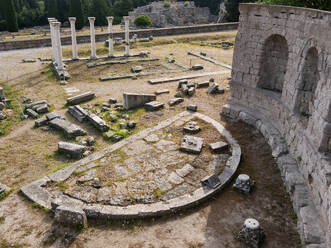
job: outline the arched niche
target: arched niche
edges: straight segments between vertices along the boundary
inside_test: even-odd
[[[320,77],[318,69],[318,53],[317,48],[313,47],[308,50],[304,59],[303,65],[301,73],[301,78],[300,83],[298,87],[298,91],[296,100],[295,109],[296,113],[298,114],[305,125],[307,125],[310,118],[313,112],[314,106],[315,97],[315,93]]]
[[[259,75],[259,79],[257,87],[264,89],[270,90],[276,92],[281,93],[283,88],[284,80],[286,72],[289,53],[288,50],[288,45],[286,39],[282,35],[274,34],[267,38],[264,44],[260,70]]]

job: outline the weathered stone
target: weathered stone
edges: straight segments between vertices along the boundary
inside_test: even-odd
[[[188,95],[188,89],[187,84],[182,84],[181,89],[180,87],[181,92],[185,95]]]
[[[225,142],[219,141],[221,142],[217,142],[215,143],[209,144],[209,146],[212,152],[217,153],[221,152],[228,149],[229,147],[229,145]]]
[[[188,96],[193,96],[195,92],[195,88],[194,87],[190,87],[188,90],[188,94],[187,92]]]
[[[82,228],[87,227],[87,220],[85,212],[81,209],[76,209],[73,207],[64,206],[60,206],[55,209],[55,221],[62,224],[69,225]]]
[[[83,129],[76,125],[62,119],[56,118],[52,119],[54,120],[49,121],[49,125],[54,128],[59,130],[63,131],[66,136],[70,138],[73,138],[78,136],[82,136],[86,135],[86,133]]]
[[[46,100],[42,100],[40,101],[34,102],[26,105],[25,108],[26,109],[31,109],[36,106],[39,105],[49,104],[48,103]]]
[[[199,132],[200,131],[200,127],[199,127],[197,122],[193,121],[188,122],[184,127],[183,130],[185,133],[195,134]]]
[[[197,105],[193,104],[192,104],[188,106],[187,107],[188,112],[189,111],[196,112],[197,110]]]
[[[95,138],[92,136],[88,136],[87,141],[87,145],[89,146],[93,146],[95,143]]]
[[[143,67],[141,66],[133,66],[131,69],[132,72],[134,73],[138,73],[142,71],[143,69]]]
[[[31,118],[36,119],[39,117],[38,112],[37,114],[34,110],[30,109],[26,109],[26,112]]]
[[[68,108],[68,112],[76,119],[80,122],[82,123],[83,122],[87,120],[87,115],[88,115],[86,111],[78,105],[74,105],[76,106],[69,106]]]
[[[250,218],[245,220],[243,227],[238,236],[238,239],[246,246],[244,247],[255,248],[259,248],[261,245],[265,237],[264,231],[263,230],[260,226],[259,222],[254,219]]]
[[[159,90],[155,92],[155,95],[167,94],[170,93],[170,90],[166,89],[162,90]]]
[[[133,108],[140,107],[149,102],[157,100],[156,99],[156,95],[152,94],[138,94],[128,93],[124,93],[123,96],[124,108],[128,110]]]
[[[213,174],[212,176],[208,176],[202,179],[201,182],[202,185],[207,187],[210,188],[214,189],[218,187],[220,184],[221,186],[221,182],[217,174]]]
[[[101,112],[106,112],[112,110],[108,107],[102,106]]]
[[[209,81],[204,81],[206,82],[201,82],[197,83],[197,88],[202,88],[209,87],[210,83]]]
[[[9,188],[5,185],[0,183],[0,195],[6,192],[6,190],[7,192]]]
[[[46,117],[48,121],[50,121],[56,118],[63,119],[64,121],[64,117],[59,114],[56,112],[52,112],[47,114],[46,113]]]
[[[108,131],[103,134],[104,136],[105,137],[109,139],[115,134],[113,131],[110,130]]]
[[[116,122],[117,120],[118,119],[116,115],[109,113],[110,121],[112,122]]]
[[[77,159],[80,159],[82,156],[85,150],[85,147],[80,145],[75,144],[61,141],[61,142],[58,143],[58,151],[65,154],[70,155],[70,157]]]
[[[90,114],[87,117],[88,119],[92,124],[94,126],[100,131],[103,132],[105,132],[109,130],[109,127],[104,120],[103,120],[98,116],[94,114]]]
[[[203,144],[204,139],[202,138],[191,136],[186,135],[185,137],[184,135],[183,141],[181,145],[180,150],[186,152],[195,154],[199,154],[201,152]]]
[[[151,101],[153,102],[149,102],[144,105],[145,109],[148,111],[155,111],[160,109],[164,107],[164,103],[159,102],[155,101]]]
[[[176,172],[180,177],[184,177],[191,173],[194,169],[194,167],[189,164],[185,164],[184,167],[180,168],[182,169],[177,169]]]
[[[191,87],[195,88],[195,83],[191,81],[187,83],[187,87],[189,88],[193,88]]]
[[[155,134],[152,134],[148,136],[143,139],[147,142],[154,142],[152,143],[157,142],[159,141],[159,137]]]
[[[218,87],[220,86],[216,83],[213,83],[212,86],[209,87],[207,93],[210,94],[216,94],[218,91]]]
[[[247,193],[246,194],[250,193],[254,184],[251,180],[249,176],[245,174],[240,174],[236,180],[236,181],[233,186],[233,188],[243,193]]]
[[[0,102],[0,111],[4,110],[4,109],[6,105],[2,102]]]
[[[117,142],[124,138],[122,135],[116,134],[112,136],[111,137],[111,141],[113,142]]]
[[[113,98],[110,98],[109,101],[110,104],[116,104],[117,102],[117,100]]]
[[[184,182],[184,179],[178,175],[174,172],[173,172],[169,175],[168,180],[169,182],[173,184],[177,184],[176,185],[180,184]]]
[[[2,101],[6,99],[5,97],[4,90],[1,86],[0,89],[0,101]]]
[[[185,100],[182,98],[173,98],[175,99],[171,99],[169,103],[170,107],[171,106],[177,105],[183,102]]]
[[[192,70],[201,70],[205,68],[201,65],[199,64],[198,64],[192,66]]]
[[[35,127],[40,127],[46,125],[47,125],[48,121],[47,118],[41,118],[35,121]]]
[[[129,127],[128,126],[127,123],[119,123],[119,125],[121,129],[125,129]]]
[[[43,105],[38,105],[38,106],[35,110],[38,114],[42,114],[47,113],[49,112],[48,107],[48,105],[46,104],[41,104]]]
[[[129,121],[127,124],[128,128],[132,129],[135,128],[137,123],[134,121]]]
[[[5,113],[1,111],[0,112],[0,121],[3,120],[5,120],[7,117]]]
[[[91,92],[88,92],[81,94],[67,99],[67,103],[71,105],[75,105],[78,104],[88,101],[94,98],[95,97],[95,93]]]
[[[186,79],[182,79],[184,80],[180,80],[178,83],[178,89],[181,89],[183,85],[187,85],[188,84],[188,80]]]
[[[174,96],[177,98],[182,98],[183,97],[183,93],[180,91],[176,92],[176,94]]]

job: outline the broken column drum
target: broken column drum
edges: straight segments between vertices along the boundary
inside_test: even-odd
[[[71,32],[72,46],[72,58],[73,60],[77,60],[78,58],[77,46],[76,33],[75,25],[76,19],[75,17],[69,17],[69,20],[71,28]]]
[[[129,23],[130,19],[129,16],[125,16],[124,18],[125,26],[125,56],[129,56],[130,54],[130,47],[129,32]]]
[[[239,191],[247,194],[251,191],[254,184],[251,180],[249,176],[245,174],[240,174],[236,180],[235,184],[233,185],[234,189],[238,190]]]
[[[238,236],[238,239],[248,248],[259,248],[262,243],[265,237],[264,231],[263,230],[260,226],[259,222],[254,219],[250,218],[245,220],[243,227]]]
[[[107,17],[108,25],[108,31],[109,35],[108,38],[109,36],[108,42],[109,40],[109,57],[112,57],[114,54],[113,39],[113,34],[112,27],[113,21],[113,17]]]
[[[90,25],[90,32],[91,48],[91,59],[95,59],[97,58],[96,55],[96,51],[95,34],[95,29],[94,25],[95,21],[95,17],[88,17],[88,18]]]

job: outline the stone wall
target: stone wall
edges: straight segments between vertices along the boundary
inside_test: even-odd
[[[148,5],[139,7],[129,13],[131,23],[132,27],[136,17],[143,15],[147,16],[151,19],[152,27],[161,27],[178,26],[198,24],[205,24],[217,21],[217,16],[213,16],[210,12],[208,7],[196,7],[194,2],[173,2],[169,3],[170,7],[165,7],[165,1],[158,2],[153,2]]]
[[[234,30],[238,28],[238,23],[221,23],[219,24],[210,24],[190,26],[177,27],[165,28],[159,28],[138,30],[134,30],[130,31],[130,36],[136,34],[140,37],[148,37],[151,35],[155,37],[196,33],[219,32],[219,31]],[[0,51],[20,49],[36,48],[41,47],[47,47],[51,46],[51,38],[41,38],[39,39],[27,40],[5,41],[0,42]],[[80,44],[86,43],[90,43],[90,35],[77,35],[77,43]],[[105,42],[108,38],[108,33],[103,33],[101,34],[96,34],[96,42]],[[65,36],[61,38],[62,45],[71,45],[71,36]],[[114,32],[113,35],[114,38],[124,38],[124,32]]]
[[[292,198],[295,210],[298,216],[298,220],[302,242],[305,247],[331,247],[331,34],[330,30],[331,12],[292,7],[251,4],[240,4],[240,22],[236,41],[232,68],[231,93],[229,104],[223,108],[222,115],[246,122],[256,127],[266,138],[272,149],[284,178],[285,183]],[[288,166],[284,169],[283,161],[287,161]],[[288,163],[289,159],[295,162]]]

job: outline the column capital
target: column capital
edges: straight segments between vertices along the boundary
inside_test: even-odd
[[[108,16],[110,17],[106,17],[108,22],[108,23],[112,23],[114,18],[113,16]]]
[[[70,23],[75,23],[76,21],[76,17],[70,17],[68,18]]]
[[[130,17],[129,16],[125,16],[123,17],[125,22],[126,22],[130,21]]]
[[[94,23],[94,22],[96,18],[94,17],[88,17],[88,19],[90,23]]]
[[[53,22],[51,23],[55,29],[59,30],[61,25],[61,23],[59,22]]]
[[[54,18],[47,18],[47,19],[49,23],[56,22],[58,21]]]

